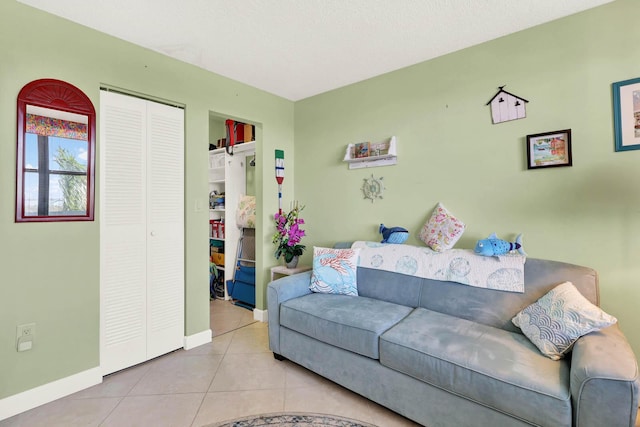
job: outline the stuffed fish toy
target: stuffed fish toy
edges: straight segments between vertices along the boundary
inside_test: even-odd
[[[399,227],[386,228],[384,224],[380,224],[379,231],[382,235],[383,239],[380,243],[385,243],[402,244],[407,240],[409,233],[405,228]]]
[[[517,237],[514,243],[499,239],[495,233],[493,233],[486,239],[479,240],[476,244],[474,251],[476,254],[484,256],[497,256],[502,255],[516,249],[521,254],[527,256],[523,249],[522,242],[522,236],[520,233]]]

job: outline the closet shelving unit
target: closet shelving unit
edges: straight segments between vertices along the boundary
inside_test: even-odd
[[[224,229],[220,229],[216,223],[214,227],[214,221],[220,221],[224,223],[225,219],[226,201],[222,204],[217,203],[217,200],[225,194],[226,186],[225,168],[226,160],[226,154],[224,149],[217,149],[209,152],[209,215],[210,221],[209,232],[210,246],[218,245],[224,247],[225,238],[224,237]],[[220,263],[220,260],[213,258],[213,262],[216,264],[216,268],[221,271],[225,270],[224,263]]]
[[[255,141],[233,145],[233,155],[227,154],[225,147],[209,151],[209,191],[211,195],[215,191],[225,194],[224,208],[209,206],[209,220],[224,220],[224,236],[213,236],[210,226],[209,233],[210,244],[216,244],[213,242],[223,242],[224,250],[224,265],[215,265],[219,270],[224,272],[225,285],[228,280],[232,280],[235,268],[236,258],[241,232],[236,223],[236,210],[241,196],[247,192],[246,185],[246,167],[251,158],[255,153]],[[229,298],[225,288],[225,299]]]

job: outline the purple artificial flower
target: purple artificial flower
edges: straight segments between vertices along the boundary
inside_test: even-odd
[[[300,229],[300,226],[306,223],[299,215],[304,206],[300,207],[296,203],[294,208],[289,212],[285,214],[279,213],[275,213],[273,218],[276,226],[277,231],[273,237],[273,242],[276,246],[275,257],[279,258],[284,255],[288,262],[294,255],[301,255],[306,246],[300,244],[302,238],[306,235],[304,230]]]

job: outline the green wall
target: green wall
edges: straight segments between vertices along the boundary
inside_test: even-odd
[[[594,267],[600,274],[602,307],[617,317],[635,350],[640,355],[640,315],[636,307],[640,294],[640,151],[614,152],[611,83],[640,76],[640,27],[637,23],[640,7],[638,0],[619,0],[614,3],[295,103],[296,175],[296,198],[306,205],[307,245],[330,245],[339,240],[379,240],[378,225],[403,226],[411,231],[410,244],[423,244],[417,240],[418,232],[439,200],[468,225],[456,248],[472,248],[477,240],[495,231],[500,237],[511,239],[523,232],[525,249],[531,257],[559,260]],[[526,170],[525,135],[571,128],[573,139],[573,167]],[[342,160],[347,143],[381,140],[395,134],[398,142],[398,165],[350,171]],[[503,84],[507,90],[528,100],[526,119],[492,125],[489,106],[485,105]],[[363,178],[383,176],[386,187],[383,200],[364,200],[361,191]],[[308,250],[303,261],[310,262],[312,250]]]
[[[208,201],[208,160],[209,112],[214,111],[249,120],[262,125],[256,170],[259,178],[264,170],[272,177],[274,148],[293,150],[293,103],[258,90],[23,5],[14,1],[2,1],[0,6],[0,142],[0,249],[0,399],[99,366],[99,220],[84,223],[14,224],[16,133],[16,95],[27,82],[42,78],[58,78],[79,87],[90,97],[99,113],[99,87],[105,84],[186,104],[185,195],[186,302],[185,335],[192,335],[209,329],[207,209],[196,211],[196,203],[206,208]],[[258,213],[258,234],[268,243],[271,230],[262,233],[265,213],[277,210],[277,187],[275,179],[256,179],[256,196],[267,195]],[[34,350],[18,353],[15,349],[16,325],[32,322],[37,324]],[[264,293],[268,267],[276,263],[260,247],[258,251],[258,308],[265,308]],[[95,217],[99,219],[100,207],[97,203]],[[287,183],[288,192],[292,194],[292,183]]]
[[[618,317],[637,354],[640,349],[635,301],[640,297],[638,255],[640,251],[640,151],[614,153],[610,83],[640,76],[640,29],[634,21],[640,10],[638,0],[619,0],[602,7],[293,104],[288,101],[14,2],[0,2],[0,177],[0,270],[0,399],[99,366],[99,223],[14,224],[16,97],[23,85],[38,78],[59,78],[80,87],[99,108],[99,84],[106,84],[186,104],[186,243],[186,336],[209,329],[207,233],[208,211],[193,209],[208,204],[207,151],[210,111],[259,123],[255,191],[258,198],[258,309],[265,309],[264,287],[272,264],[271,214],[277,210],[277,187],[273,174],[273,149],[285,149],[284,207],[294,198],[305,204],[306,245],[331,245],[337,240],[378,239],[377,224],[406,226],[413,233],[409,243],[418,244],[415,235],[439,200],[468,224],[467,231],[456,247],[468,248],[493,231],[509,239],[522,231],[529,256],[561,260],[595,267],[600,272],[602,307]],[[526,171],[525,135],[567,128],[573,129],[573,167]],[[398,136],[399,164],[393,167],[351,170],[341,161],[347,143],[388,138]],[[529,100],[526,119],[492,126],[486,101],[504,84],[507,90]],[[37,322],[35,349],[22,353],[15,352],[15,329],[18,324]],[[364,177],[383,176],[387,187],[383,200],[365,201],[360,190]]]

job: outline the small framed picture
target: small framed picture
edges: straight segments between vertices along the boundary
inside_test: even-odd
[[[360,143],[356,143],[355,146],[355,158],[365,158],[370,156],[370,146],[369,142],[364,142]]]
[[[614,116],[615,146],[615,151],[621,151],[636,150],[640,149],[640,78],[627,80],[618,82],[612,84]]]
[[[527,163],[528,169],[534,169],[548,167],[572,166],[571,139],[571,129],[562,130],[531,135],[527,135],[526,139],[527,149]]]

